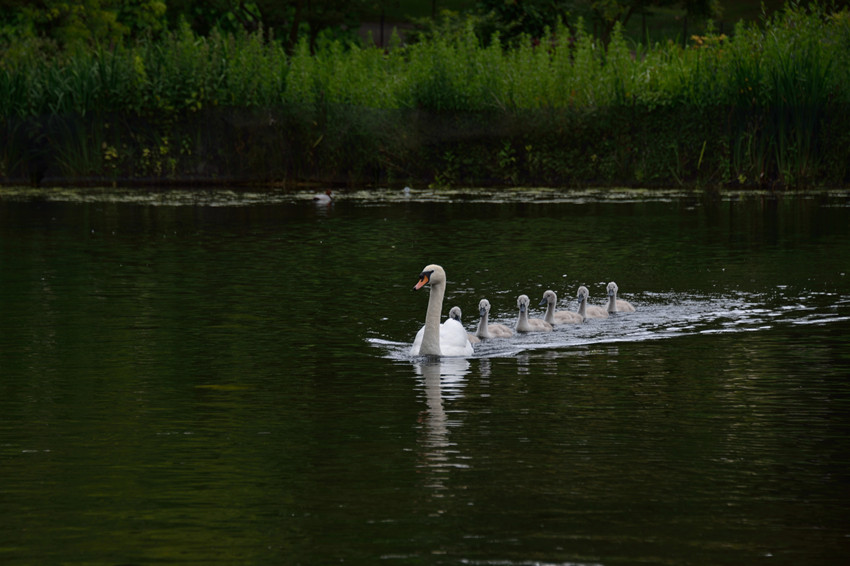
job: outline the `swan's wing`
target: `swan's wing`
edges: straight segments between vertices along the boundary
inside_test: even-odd
[[[599,318],[607,318],[608,314],[607,310],[608,309],[593,305],[587,305],[586,310],[586,314],[588,317]]]
[[[563,324],[566,323],[582,323],[582,317],[578,313],[570,311],[557,311],[554,315],[555,322]]]
[[[419,355],[420,349],[424,334],[425,327],[423,326],[417,333],[414,339],[411,349],[411,355]]]
[[[510,328],[505,325],[501,324],[495,324],[491,325],[488,325],[488,330],[493,337],[509,337],[513,336],[513,332]]]
[[[472,355],[474,352],[472,345],[469,341],[468,335],[462,324],[456,320],[452,319],[447,319],[440,327],[440,350],[443,356],[457,356]]]

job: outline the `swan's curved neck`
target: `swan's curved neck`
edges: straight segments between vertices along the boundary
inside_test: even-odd
[[[614,293],[609,295],[609,298],[607,308],[608,312],[617,312],[617,304],[616,306],[617,297],[616,293]]]
[[[545,321],[549,323],[554,325],[555,323],[554,317],[555,307],[554,301],[549,301],[547,305],[547,309],[544,318]]]
[[[420,355],[441,355],[440,344],[440,326],[442,302],[444,297],[445,287],[443,283],[431,283],[430,290],[428,308],[426,312],[425,326],[422,343],[420,349]]]
[[[520,309],[518,320],[516,328],[519,331],[526,331],[530,329],[530,326],[528,318],[528,313],[527,309]]]
[[[481,316],[476,334],[480,337],[490,338],[488,326],[488,312],[485,310],[483,315]]]

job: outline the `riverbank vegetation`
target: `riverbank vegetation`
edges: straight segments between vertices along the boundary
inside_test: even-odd
[[[740,23],[729,35],[710,30],[686,40],[643,44],[627,40],[618,24],[605,39],[592,36],[583,20],[555,23],[538,38],[523,36],[509,46],[496,35],[483,39],[469,23],[408,45],[395,36],[389,47],[360,46],[332,38],[316,42],[304,37],[289,49],[269,31],[212,31],[202,36],[187,26],[112,45],[60,50],[39,37],[8,43],[0,56],[0,179],[8,183],[150,183],[221,182],[479,185],[676,185],[790,187],[817,185],[845,186],[850,178],[850,11],[792,4],[756,25]]]

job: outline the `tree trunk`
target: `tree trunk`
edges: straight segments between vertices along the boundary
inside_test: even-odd
[[[298,32],[303,16],[304,0],[298,0],[295,4],[295,10],[289,32],[289,36],[286,47],[286,52],[290,55],[294,52],[298,39]]]

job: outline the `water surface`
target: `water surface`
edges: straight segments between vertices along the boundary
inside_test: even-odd
[[[785,195],[616,192],[393,193],[340,195],[331,206],[315,206],[307,194],[113,191],[55,192],[7,191],[0,195],[0,558],[3,564],[65,563],[316,564],[837,564],[850,552],[850,283],[850,197],[841,193]],[[489,298],[494,321],[514,324],[517,294],[528,294],[535,305],[548,287],[559,293],[559,309],[575,309],[575,288],[587,285],[599,304],[610,279],[639,311],[540,334],[482,343],[470,359],[427,360],[408,356],[408,345],[423,322],[429,292],[410,290],[427,263],[443,264],[450,278],[443,312],[458,304],[472,330],[479,298]]]

